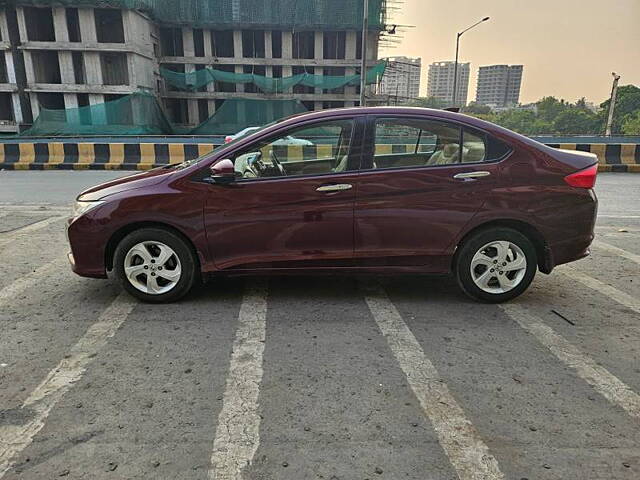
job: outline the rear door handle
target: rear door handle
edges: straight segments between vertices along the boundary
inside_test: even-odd
[[[460,173],[453,176],[454,179],[470,179],[481,178],[486,177],[491,175],[491,173],[487,171],[473,171],[475,172],[470,172]]]
[[[329,185],[324,185],[317,188],[316,191],[321,192],[327,193],[330,192],[336,192],[349,190],[353,188],[354,187],[350,184],[333,184]]]

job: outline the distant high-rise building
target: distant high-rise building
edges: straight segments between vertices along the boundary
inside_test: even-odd
[[[470,70],[470,63],[458,63],[458,75],[456,99],[453,101],[454,72],[455,68],[455,62],[450,61],[432,63],[429,67],[427,93],[428,97],[434,97],[440,100],[458,105],[466,105],[467,101]]]
[[[492,65],[480,67],[478,77],[476,98],[476,102],[480,104],[501,108],[519,104],[519,99],[523,70],[523,65]]]
[[[410,58],[402,56],[400,57],[392,57],[387,60],[387,68],[381,82],[380,91],[382,94],[400,98],[400,102],[405,101],[409,101],[419,97],[421,74],[421,58]]]

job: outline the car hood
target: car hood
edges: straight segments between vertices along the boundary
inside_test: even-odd
[[[169,168],[157,168],[146,172],[138,173],[120,178],[94,186],[84,191],[78,196],[78,200],[87,201],[96,201],[115,194],[130,190],[132,190],[159,184],[172,174],[176,170]]]

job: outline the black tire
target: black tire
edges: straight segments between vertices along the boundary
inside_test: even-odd
[[[114,253],[113,266],[115,276],[122,285],[125,290],[133,296],[147,303],[168,303],[177,301],[186,295],[197,281],[198,275],[198,263],[189,245],[178,235],[168,230],[160,228],[142,228],[127,235],[118,245]],[[134,286],[125,274],[125,260],[130,250],[142,242],[158,242],[170,247],[178,258],[181,270],[180,278],[170,290],[165,293],[152,294],[143,292]],[[142,275],[142,279],[147,278]]]
[[[479,231],[471,237],[465,240],[456,257],[455,268],[455,273],[459,286],[467,295],[475,300],[487,303],[502,303],[517,297],[526,291],[535,277],[538,264],[536,250],[532,242],[523,234],[515,230],[504,227],[494,227]],[[473,279],[471,271],[471,266],[474,256],[486,245],[498,241],[508,241],[521,249],[526,260],[526,267],[524,275],[518,284],[510,290],[502,293],[491,293],[484,290],[477,285]],[[497,282],[497,277],[492,281]]]

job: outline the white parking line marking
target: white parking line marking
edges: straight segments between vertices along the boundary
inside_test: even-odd
[[[56,216],[47,218],[22,227],[17,228],[8,232],[0,232],[0,238],[5,239],[8,237],[20,234],[32,233],[40,230],[54,223],[64,219],[64,216]]]
[[[61,268],[64,263],[62,259],[56,259],[43,265],[32,272],[23,276],[0,290],[0,306],[10,301],[14,301],[16,297],[29,289],[38,285],[44,278],[53,276],[58,269]]]
[[[615,246],[599,240],[594,240],[593,245],[599,248],[632,261],[640,265],[640,255],[638,255]]]
[[[260,417],[258,413],[258,405],[259,389],[263,374],[263,355],[265,344],[268,288],[266,282],[259,282],[247,286],[239,313],[238,324],[223,401],[222,409],[219,415],[208,477],[212,480],[241,480],[243,469],[250,465],[259,445],[259,437]]]
[[[501,307],[503,311],[524,329],[530,333],[552,352],[559,360],[575,370],[579,376],[593,387],[608,400],[624,409],[628,414],[636,418],[640,418],[640,396],[619,379],[582,352],[535,316],[529,313],[521,306],[514,304],[502,304]]]
[[[558,271],[572,279],[577,281],[589,288],[597,291],[610,297],[610,298],[636,312],[640,314],[640,299],[632,297],[632,296],[625,293],[612,286],[606,284],[567,265],[563,265]]]
[[[598,218],[603,218],[624,219],[640,219],[640,215],[624,215],[604,214],[600,214],[599,213]]]
[[[493,457],[473,425],[466,417],[464,411],[452,395],[433,364],[425,355],[422,348],[381,286],[374,284],[365,284],[363,288],[366,301],[373,317],[405,374],[409,384],[438,435],[439,441],[461,480],[495,480],[505,478],[499,467],[497,460]]]
[[[127,293],[121,293],[100,316],[97,322],[92,325],[83,336],[71,349],[69,353],[47,376],[44,380],[29,396],[23,404],[21,408],[27,408],[33,412],[32,417],[28,422],[22,425],[10,425],[0,427],[0,478],[2,478],[12,466],[15,459],[32,441],[34,437],[44,426],[47,418],[52,409],[71,387],[76,382],[81,379],[87,367],[94,357],[122,325],[136,304]]]

